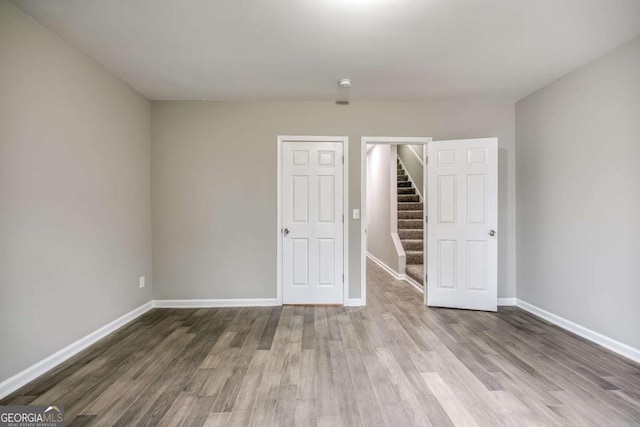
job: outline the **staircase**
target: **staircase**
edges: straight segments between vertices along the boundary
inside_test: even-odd
[[[424,257],[424,212],[423,208],[424,204],[420,202],[420,198],[398,159],[397,162],[397,190],[398,232],[401,242],[406,254],[406,274],[420,284],[424,286],[424,267],[423,263]]]

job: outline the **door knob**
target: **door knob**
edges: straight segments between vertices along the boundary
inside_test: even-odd
[[[489,236],[494,237],[495,237],[496,233],[496,231],[494,230],[490,230],[489,232]]]
[[[289,234],[290,230],[288,228],[284,228],[282,231],[282,233],[285,237],[286,236]]]

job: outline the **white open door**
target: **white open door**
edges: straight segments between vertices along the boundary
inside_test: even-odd
[[[284,304],[344,304],[343,232],[344,228],[343,205],[343,144],[336,142],[303,142],[284,142],[282,150],[282,228],[281,232],[282,244],[282,295]]]
[[[427,305],[432,306],[492,311],[497,311],[497,211],[498,187],[497,138],[429,142],[428,147],[428,198]]]

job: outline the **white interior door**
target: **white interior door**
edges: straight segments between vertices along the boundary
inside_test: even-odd
[[[341,143],[325,142],[283,142],[282,175],[282,245],[283,261],[282,268],[284,304],[344,304],[343,261],[343,147]]]
[[[432,306],[497,311],[497,209],[498,191],[497,138],[481,139],[430,142],[428,146],[428,206],[427,305]]]

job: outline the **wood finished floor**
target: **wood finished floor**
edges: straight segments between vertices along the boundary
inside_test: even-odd
[[[552,425],[599,426],[640,424],[640,366],[542,321],[516,308],[502,308],[497,314],[422,307],[420,293],[407,283],[395,281],[373,263],[368,264],[368,304],[367,308],[314,307],[195,309],[155,309],[7,398],[1,404],[64,404],[67,425],[256,426],[280,425],[313,426],[394,426]]]

